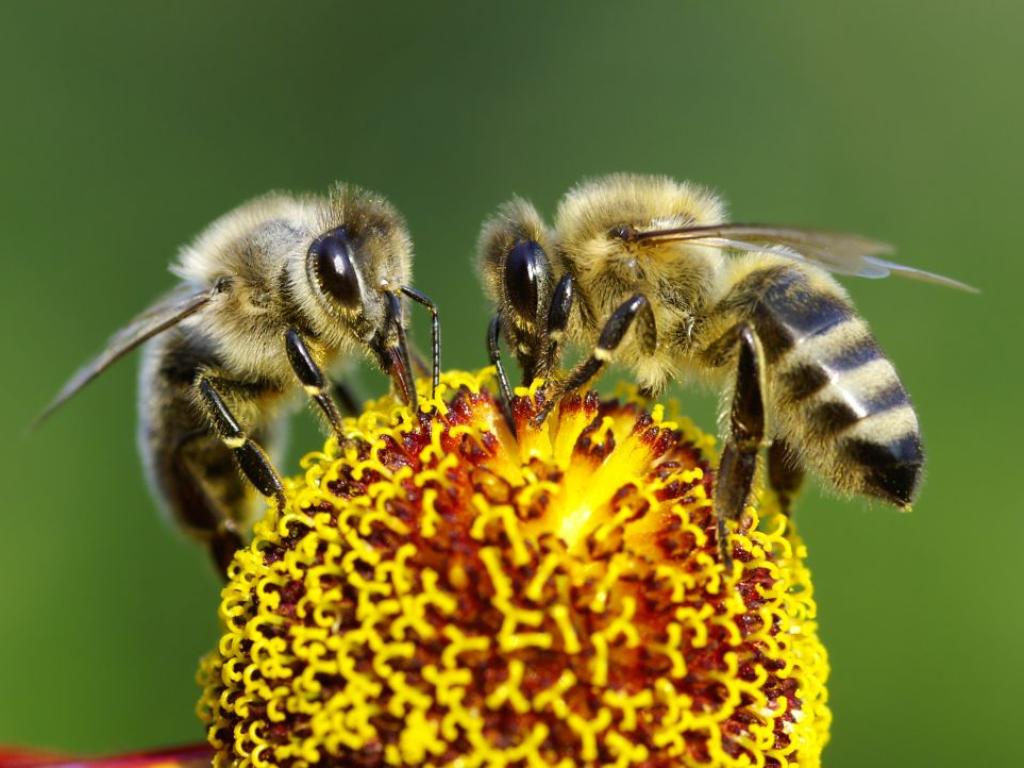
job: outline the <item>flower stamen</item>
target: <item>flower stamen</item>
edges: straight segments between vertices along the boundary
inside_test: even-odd
[[[540,429],[531,423],[544,404],[536,388],[517,390],[511,406],[516,437],[507,425],[489,369],[481,374],[449,372],[415,412],[383,397],[345,425],[349,438],[342,456],[334,444],[303,459],[304,475],[287,481],[288,507],[257,524],[253,544],[235,557],[221,604],[224,638],[200,669],[205,692],[199,706],[220,766],[394,765],[521,766],[817,765],[830,723],[824,687],[828,666],[814,623],[815,609],[799,541],[768,493],[743,523],[729,523],[735,556],[729,573],[719,560],[713,500],[714,458],[706,436],[684,420],[667,421],[660,405],[648,413],[635,401],[602,400],[595,394],[569,396]]]

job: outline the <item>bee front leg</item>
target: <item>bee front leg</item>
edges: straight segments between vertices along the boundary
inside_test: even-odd
[[[559,281],[554,290],[548,311],[545,330],[545,347],[536,366],[535,376],[547,377],[556,365],[560,355],[560,349],[568,323],[573,304],[575,283],[571,275],[566,274]]]
[[[643,354],[653,354],[657,344],[657,331],[654,316],[649,301],[641,294],[636,294],[619,306],[608,320],[603,328],[595,348],[589,357],[578,365],[568,376],[566,380],[553,388],[550,398],[541,411],[534,419],[535,425],[540,426],[560,399],[567,394],[583,386],[598,374],[611,360],[614,352],[618,348],[630,327],[636,322],[638,341]]]
[[[345,440],[341,413],[331,396],[329,382],[298,331],[293,328],[285,333],[285,346],[289,363],[306,392],[311,397],[323,414],[340,443]]]
[[[283,510],[286,503],[282,481],[264,450],[246,435],[215,386],[213,377],[205,373],[200,373],[196,380],[195,387],[199,401],[213,429],[224,445],[232,451],[239,466],[249,481],[263,496],[276,502],[279,510]]]
[[[501,325],[500,314],[495,313],[489,324],[487,335],[487,344],[489,359],[496,370],[500,391],[502,411],[508,425],[512,431],[513,436],[516,432],[515,423],[511,409],[513,394],[501,356],[500,345],[500,329]]]
[[[441,345],[439,316],[437,307],[434,301],[418,290],[410,286],[402,286],[400,290],[405,296],[427,308],[431,312],[432,330],[432,398],[436,396],[436,391],[439,384]]]
[[[726,520],[737,520],[746,506],[756,469],[758,452],[764,440],[765,413],[764,400],[764,358],[760,342],[751,327],[745,324],[739,328],[736,382],[730,412],[729,429],[717,472],[714,497],[714,506],[717,518],[717,535],[723,562],[731,568],[732,559],[727,540]]]

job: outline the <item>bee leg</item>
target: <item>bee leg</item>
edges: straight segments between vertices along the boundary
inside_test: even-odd
[[[285,346],[289,363],[306,392],[320,409],[339,442],[344,442],[345,438],[342,423],[342,416],[330,393],[329,382],[298,331],[293,328],[285,332]]]
[[[283,510],[286,502],[282,481],[264,450],[244,432],[215,386],[212,377],[201,373],[197,378],[195,386],[199,400],[211,425],[225,446],[232,451],[239,466],[249,481],[263,496],[276,502],[279,510]]]
[[[777,439],[769,446],[767,462],[769,484],[776,494],[783,513],[788,518],[792,518],[792,507],[793,501],[803,483],[805,472],[792,448],[784,441]]]
[[[400,290],[409,298],[424,306],[431,312],[432,320],[432,398],[436,396],[436,391],[439,384],[441,342],[439,316],[436,304],[427,296],[411,286],[402,286]]]
[[[541,411],[533,420],[536,427],[542,424],[552,409],[563,396],[585,385],[607,365],[629,329],[636,320],[639,345],[645,354],[652,354],[657,344],[657,334],[654,316],[647,298],[641,294],[635,294],[615,310],[603,328],[596,346],[590,356],[571,371],[566,380],[554,387],[549,400]]]
[[[573,304],[575,283],[571,275],[566,274],[559,281],[555,287],[549,307],[545,329],[546,345],[536,366],[535,376],[547,377],[555,366],[560,354],[560,347],[565,334]]]
[[[717,519],[717,535],[723,563],[731,568],[732,560],[727,541],[726,520],[737,520],[742,513],[749,497],[757,464],[757,456],[764,439],[764,360],[760,342],[749,325],[742,325],[738,333],[739,346],[735,389],[731,406],[728,433],[717,471],[714,498],[714,507]]]
[[[501,358],[500,343],[500,314],[495,314],[488,325],[487,342],[488,352],[491,363],[495,366],[499,384],[502,411],[508,425],[514,435],[517,434],[511,408],[513,393]]]
[[[212,535],[208,542],[210,553],[215,565],[222,575],[226,577],[228,568],[236,552],[244,546],[243,539],[233,527],[221,524]]]
[[[663,386],[656,389],[649,387],[638,387],[637,396],[642,403],[644,408],[649,410],[659,398],[664,389]]]
[[[244,546],[244,540],[239,530],[239,522],[229,516],[230,510],[215,502],[200,480],[201,474],[212,472],[216,475],[221,469],[218,462],[203,462],[198,466],[188,460],[189,449],[209,436],[208,430],[200,429],[188,433],[181,437],[165,459],[160,476],[163,487],[170,498],[185,528],[195,533],[208,549],[215,566],[222,576],[226,576],[227,569],[236,551]],[[237,468],[223,467],[237,477]]]

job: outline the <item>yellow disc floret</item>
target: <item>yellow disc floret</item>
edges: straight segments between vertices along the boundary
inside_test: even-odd
[[[660,405],[648,413],[636,402],[603,401],[593,394],[568,399],[540,430],[530,425],[544,395],[520,389],[512,406],[516,434],[505,423],[488,373],[449,373],[435,398],[415,413],[383,398],[346,425],[351,439],[304,458],[304,474],[288,482],[288,509],[257,524],[253,544],[235,557],[221,604],[224,637],[199,670],[205,692],[199,706],[220,766],[408,765],[443,766],[757,766],[818,765],[830,724],[824,688],[828,661],[816,633],[815,608],[799,542],[766,493],[759,522],[752,509],[731,531],[732,570],[721,564],[714,532],[712,441],[687,422],[666,422]]]

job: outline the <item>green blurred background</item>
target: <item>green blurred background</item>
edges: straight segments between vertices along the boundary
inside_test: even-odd
[[[901,260],[979,284],[980,298],[907,281],[846,281],[916,399],[931,456],[926,486],[913,515],[830,499],[812,486],[798,511],[815,574],[822,632],[831,653],[834,729],[826,766],[997,765],[1019,759],[1024,618],[1019,547],[1024,528],[1019,499],[1022,264],[1018,227],[1024,166],[1021,90],[1024,8],[1017,2],[959,3],[556,3],[497,8],[471,2],[359,6],[331,3],[84,3],[5,2],[0,12],[0,244],[4,365],[0,450],[3,491],[0,558],[0,740],[79,751],[117,751],[202,739],[193,711],[195,661],[215,643],[218,582],[200,551],[170,531],[154,511],[135,453],[135,359],[120,364],[38,433],[24,436],[25,426],[72,370],[124,321],[174,282],[165,269],[177,247],[217,215],[269,188],[321,191],[338,178],[384,190],[407,216],[417,244],[417,285],[441,302],[447,366],[481,366],[487,310],[468,265],[480,221],[513,192],[531,197],[548,213],[568,186],[585,176],[620,170],[663,173],[707,183],[727,196],[735,219],[776,221],[863,232],[898,243]],[[681,388],[686,407],[712,428],[713,398]],[[297,418],[295,445],[309,449],[318,438],[307,413]],[[416,335],[425,342],[427,325],[417,313]]]

